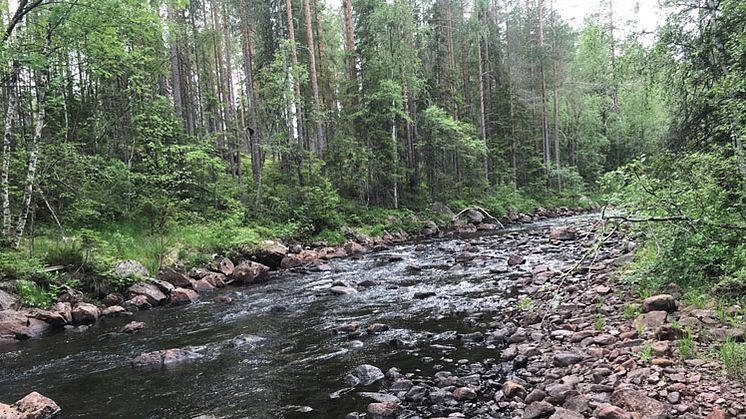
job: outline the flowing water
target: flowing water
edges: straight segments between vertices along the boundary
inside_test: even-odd
[[[384,371],[395,366],[406,372],[430,372],[438,364],[448,368],[463,359],[482,361],[499,357],[498,351],[485,345],[472,345],[457,338],[457,334],[488,330],[487,323],[500,321],[500,311],[511,298],[511,282],[526,268],[508,269],[506,261],[510,254],[527,255],[527,267],[540,263],[559,270],[577,257],[578,248],[549,245],[546,238],[548,226],[582,221],[584,217],[552,220],[484,235],[427,241],[425,251],[415,251],[415,244],[405,244],[355,258],[330,261],[334,270],[308,273],[277,273],[270,282],[258,286],[222,289],[211,295],[203,294],[203,301],[188,306],[163,308],[137,313],[131,318],[107,318],[85,331],[70,330],[0,349],[0,402],[10,403],[35,390],[53,399],[62,407],[64,418],[190,418],[201,415],[229,418],[340,418],[352,411],[364,411],[370,400],[360,397],[359,388],[333,398],[329,396],[346,386],[343,377],[358,364],[374,364]],[[197,363],[156,370],[135,370],[128,361],[142,352],[192,345],[201,346],[209,356]],[[391,329],[381,334],[348,336],[334,332],[336,327],[351,320],[360,323],[362,331],[370,323],[386,323]],[[358,294],[335,296],[328,291],[333,281],[342,280],[354,285],[366,279],[382,281],[380,285],[360,289]],[[144,321],[147,328],[131,336],[117,333],[122,325],[132,320]],[[235,300],[231,305],[213,301],[213,295],[228,294]],[[469,253],[477,258],[469,263],[455,263],[455,257]],[[415,293],[435,291],[436,297],[414,299]],[[237,336],[243,336],[244,345],[230,345]],[[381,388],[380,382],[364,388],[371,392]]]

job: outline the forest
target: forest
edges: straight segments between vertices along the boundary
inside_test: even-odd
[[[582,370],[598,391],[580,417],[623,418],[643,410],[721,419],[746,412],[738,400],[746,380],[745,309],[746,289],[746,2],[739,0],[661,0],[656,9],[664,14],[655,32],[635,30],[637,20],[653,6],[624,0],[589,1],[582,21],[569,19],[560,0],[11,0],[0,2],[0,102],[4,129],[0,168],[0,342],[36,337],[40,329],[99,325],[99,317],[194,302],[229,283],[257,285],[273,275],[306,282],[290,289],[286,281],[250,300],[242,291],[222,294],[209,304],[239,302],[279,317],[325,304],[348,313],[310,312],[330,325],[304,324],[313,341],[333,329],[350,340],[351,351],[368,344],[407,349],[424,335],[387,335],[391,328],[371,316],[387,312],[394,327],[427,314],[429,300],[444,300],[427,324],[440,325],[449,317],[485,331],[425,333],[433,348],[448,352],[453,340],[506,350],[511,376],[493,370],[494,358],[451,368],[477,367],[479,386],[440,373],[437,379],[419,377],[394,399],[375,395],[365,418],[394,418],[403,411],[424,416],[501,417],[495,412],[518,411],[528,418],[557,417],[568,393],[521,376],[542,355],[550,368],[590,368],[589,356],[607,357],[614,369]],[[274,335],[252,340],[241,334],[228,343],[172,349],[175,340],[159,344],[161,366],[169,356],[203,359],[247,345],[272,347],[272,354],[292,354],[295,343],[275,347]],[[313,377],[304,378],[325,397],[280,401],[331,418],[358,403]],[[18,397],[34,389],[1,386],[26,377],[12,367],[0,375],[0,390]],[[464,278],[487,278],[507,291],[496,303],[481,285],[458,283]],[[351,389],[382,371],[367,364],[353,370]],[[366,291],[378,302],[399,298],[414,306],[358,306]],[[220,417],[256,417],[257,407],[233,406]],[[85,417],[105,417],[107,412],[85,412],[49,387],[50,394]],[[622,381],[647,388],[651,397],[625,393]],[[179,410],[180,418],[203,412],[191,400]],[[408,391],[424,385],[431,404],[423,404]],[[187,310],[181,319],[195,331],[204,325]],[[184,333],[167,317],[153,329]],[[156,417],[171,417],[157,397],[151,404]],[[527,349],[533,327],[547,342]],[[506,327],[490,323],[484,313],[502,313]],[[113,335],[139,332],[144,326],[135,321]],[[712,386],[720,386],[725,402],[708,399]],[[262,306],[280,292],[288,297],[282,305]],[[258,316],[262,334],[280,326]],[[719,382],[712,365],[721,366],[732,381]],[[561,386],[580,384],[560,369]],[[403,375],[387,370],[386,382],[401,383]],[[131,362],[135,369],[153,359],[144,354]],[[337,351],[338,341],[324,341],[317,347]],[[527,390],[535,387],[545,395],[532,402]],[[300,364],[326,356],[304,352]],[[23,411],[23,400],[0,408]],[[110,417],[136,417],[118,411],[114,403]],[[134,268],[134,275],[120,273],[122,263]],[[505,236],[481,232],[507,227]],[[273,359],[274,364],[293,365],[293,359]],[[514,379],[494,385],[492,376]],[[438,285],[412,280],[418,274]],[[455,362],[441,353],[435,362]],[[246,314],[231,312],[227,323]],[[343,275],[358,272],[360,283]]]
[[[345,1],[335,9],[319,1],[196,1],[186,2],[96,1],[50,2],[28,0],[5,12],[6,28],[2,44],[5,117],[2,174],[3,237],[8,249],[19,249],[43,263],[56,265],[72,253],[90,253],[110,266],[112,259],[134,257],[154,268],[174,250],[193,249],[205,254],[265,238],[338,242],[342,225],[380,232],[388,215],[408,220],[434,202],[444,202],[457,211],[475,202],[497,215],[539,207],[586,206],[599,194],[602,176],[647,155],[659,155],[675,115],[670,81],[685,64],[662,44],[655,48],[643,45],[636,35],[615,30],[613,2],[606,2],[576,31],[558,15],[551,2]],[[3,253],[7,264],[16,264],[14,254]],[[416,230],[416,220],[401,223]]]

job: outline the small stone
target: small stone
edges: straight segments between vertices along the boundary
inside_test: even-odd
[[[122,327],[121,332],[126,333],[134,333],[144,328],[146,323],[137,321],[133,321],[129,323]]]
[[[731,416],[727,411],[720,408],[715,408],[711,413],[706,416],[706,419],[729,419],[732,417]]]
[[[453,395],[456,400],[461,401],[469,400],[473,400],[477,398],[477,393],[472,389],[468,387],[461,387],[457,388],[453,391]]]
[[[554,355],[553,360],[554,365],[558,367],[565,367],[579,363],[585,358],[581,355],[573,352],[561,352]]]
[[[526,389],[520,384],[513,381],[505,381],[503,384],[502,390],[505,397],[509,400],[513,399],[515,397],[522,398],[526,397]]]
[[[547,402],[541,401],[537,402],[534,402],[530,404],[525,408],[523,418],[526,419],[533,419],[546,418],[552,415],[556,410],[554,406]]]
[[[389,330],[389,326],[385,324],[379,323],[372,323],[374,324],[370,324],[367,328],[367,333],[372,334],[380,333]]]
[[[518,255],[510,255],[507,261],[508,266],[515,266],[520,265],[525,263],[526,261],[525,257]]]
[[[368,417],[371,419],[395,419],[399,414],[399,403],[393,402],[385,402],[383,403],[372,403],[368,405]]]
[[[595,412],[595,416],[599,419],[632,419],[631,415],[622,409],[616,406],[609,404],[603,404],[597,407]]]

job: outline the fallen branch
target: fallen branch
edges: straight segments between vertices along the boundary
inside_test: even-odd
[[[453,216],[452,220],[454,221],[456,220],[467,211],[472,210],[478,211],[482,213],[489,219],[493,220],[497,224],[498,224],[501,229],[505,228],[503,224],[498,219],[487,212],[484,208],[477,206],[472,206],[464,209],[457,214]]]

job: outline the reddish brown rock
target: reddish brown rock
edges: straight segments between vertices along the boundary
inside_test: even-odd
[[[235,268],[235,266],[233,262],[228,258],[223,258],[220,262],[218,266],[218,270],[224,275],[226,276],[230,276],[232,275]]]
[[[477,398],[477,393],[472,389],[468,387],[459,387],[454,390],[453,393],[454,398],[459,401],[473,400]]]
[[[726,411],[720,408],[715,408],[711,413],[706,416],[706,419],[730,419],[732,416]]]
[[[549,236],[550,240],[561,241],[565,241],[574,240],[576,237],[576,230],[574,226],[554,226],[550,228],[550,234]]]
[[[389,330],[389,326],[385,324],[379,323],[372,323],[374,324],[370,324],[367,328],[367,333],[372,334],[384,332]]]
[[[599,419],[632,419],[631,415],[622,409],[616,406],[609,404],[603,404],[597,407],[595,412],[595,416]]]
[[[238,284],[251,284],[260,283],[266,281],[268,278],[269,267],[260,263],[249,261],[245,261],[236,266],[233,272],[232,277]]]
[[[303,265],[303,260],[299,257],[295,255],[287,255],[281,260],[280,268],[286,270],[295,268],[299,267]]]
[[[72,307],[71,303],[67,302],[56,302],[49,310],[61,314],[68,324],[73,322],[72,313]]]
[[[102,299],[102,301],[103,305],[107,307],[118,305],[121,305],[124,301],[124,299],[122,295],[118,293],[111,293],[107,295]]]
[[[95,324],[98,319],[100,315],[100,310],[95,305],[88,303],[78,303],[72,311],[73,323],[76,325],[86,325]]]
[[[199,293],[212,291],[216,288],[207,280],[207,276],[206,278],[200,279],[201,280],[192,281],[192,288]]]
[[[149,283],[141,282],[132,285],[128,291],[131,298],[140,295],[146,297],[147,302],[153,306],[159,305],[167,301],[167,297],[155,284]]]
[[[30,317],[43,321],[47,323],[53,327],[61,327],[68,323],[66,319],[63,315],[58,312],[37,309],[31,312]]]
[[[156,277],[158,279],[169,283],[176,287],[186,287],[190,286],[190,279],[187,275],[172,268],[162,268],[158,273]]]
[[[666,311],[652,311],[646,313],[640,314],[633,322],[633,327],[636,330],[650,331],[654,331],[664,324],[665,324],[668,314]]]
[[[400,408],[399,404],[395,402],[384,402],[382,403],[370,403],[367,408],[367,414],[370,419],[393,419],[397,418],[399,414]]]
[[[360,254],[364,253],[368,250],[367,249],[361,245],[355,242],[349,242],[345,244],[344,249],[347,255],[348,254]]]
[[[507,261],[508,266],[515,266],[523,264],[526,262],[525,257],[524,257],[520,255],[510,255]]]
[[[112,305],[114,306],[107,307],[103,310],[101,312],[101,316],[108,317],[114,317],[123,316],[132,313],[128,313],[124,307],[116,305]]]
[[[522,385],[512,381],[504,381],[502,388],[503,393],[508,400],[512,399],[517,397],[521,399],[525,398],[527,393],[525,388]]]
[[[199,294],[195,290],[184,288],[175,288],[171,293],[170,298],[171,304],[176,305],[180,305],[193,303],[199,300]]]
[[[221,273],[212,273],[200,279],[208,283],[212,286],[216,288],[221,288],[226,286],[226,276]]]

